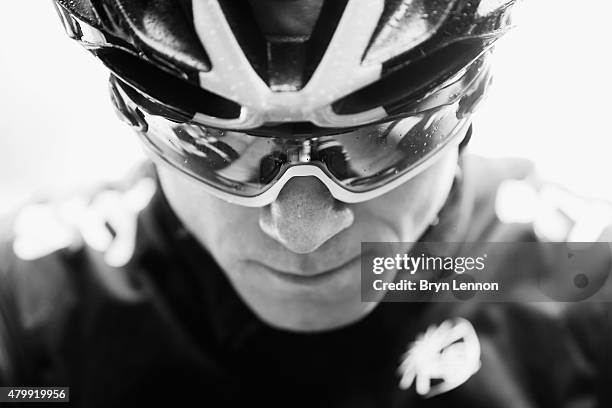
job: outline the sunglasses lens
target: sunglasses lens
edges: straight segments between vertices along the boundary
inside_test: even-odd
[[[367,192],[386,184],[403,175],[431,158],[445,146],[458,137],[458,133],[465,121],[457,119],[456,113],[458,104],[446,106],[402,119],[383,126],[369,129],[364,127],[355,132],[338,136],[337,140],[343,147],[345,155],[348,159],[346,165],[347,169],[338,174],[330,170],[345,189],[355,192]]]
[[[118,110],[133,124],[135,116],[139,119],[137,129],[145,142],[160,159],[217,190],[239,197],[254,197],[263,193],[274,185],[288,168],[297,165],[313,165],[318,167],[342,188],[353,193],[371,192],[405,174],[433,156],[452,140],[456,138],[457,130],[463,122],[457,118],[458,104],[448,105],[412,116],[386,123],[368,126],[342,134],[295,139],[254,136],[246,133],[221,130],[188,123],[176,123],[162,116],[145,113],[115,85],[113,91],[113,99]]]

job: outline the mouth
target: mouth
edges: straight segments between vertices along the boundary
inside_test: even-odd
[[[320,272],[304,274],[282,271],[263,264],[259,264],[265,267],[268,271],[278,279],[284,282],[300,286],[319,286],[327,284],[336,279],[345,271],[347,271],[360,262],[360,255],[357,255],[339,266],[326,270]]]

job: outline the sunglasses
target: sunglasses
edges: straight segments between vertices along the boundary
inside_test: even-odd
[[[242,131],[223,130],[188,122],[180,122],[169,119],[166,115],[156,114],[143,110],[136,90],[112,75],[110,83],[112,99],[121,117],[137,130],[153,160],[163,165],[167,165],[199,181],[208,192],[231,203],[251,207],[260,207],[272,203],[289,180],[294,177],[314,176],[324,184],[335,199],[348,203],[364,202],[383,195],[419,174],[434,163],[449,149],[457,148],[468,133],[470,120],[459,113],[462,109],[460,102],[445,105],[409,116],[383,123],[363,126],[353,130],[313,137],[284,135],[280,137],[266,137]]]

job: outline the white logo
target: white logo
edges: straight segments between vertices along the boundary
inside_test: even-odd
[[[548,242],[589,242],[598,241],[606,229],[612,222],[612,207],[606,202],[602,200],[588,200],[570,193],[561,187],[550,184],[545,184],[538,189],[524,181],[512,180],[507,180],[499,186],[496,197],[495,206],[496,213],[499,220],[505,223],[532,223],[534,231],[540,240]]]
[[[432,325],[413,342],[403,356],[403,360],[398,370],[401,377],[399,388],[407,389],[415,382],[416,392],[423,397],[428,398],[451,390],[466,382],[470,377],[478,371],[481,365],[480,360],[480,344],[475,331],[470,322],[462,318],[447,320],[438,326]],[[432,379],[437,381],[432,384]]]
[[[24,208],[17,218],[14,226],[15,238],[13,249],[16,255],[23,260],[34,260],[65,248],[79,249],[84,242],[94,249],[104,253],[104,260],[109,266],[118,267],[124,266],[131,258],[135,249],[138,213],[145,208],[153,196],[156,188],[154,180],[146,178],[141,180],[129,190],[124,192],[112,190],[102,192],[90,203],[83,199],[77,198],[56,204],[37,204]]]

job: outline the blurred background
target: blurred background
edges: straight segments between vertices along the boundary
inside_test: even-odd
[[[494,157],[521,156],[533,159],[544,178],[563,184],[584,196],[612,199],[612,126],[606,122],[612,115],[612,45],[611,2],[604,0],[525,0],[518,29],[497,45],[495,86],[475,119],[475,131],[470,148],[472,152]],[[63,193],[96,181],[118,179],[143,157],[135,135],[116,118],[108,98],[106,71],[86,52],[66,37],[50,1],[4,1],[0,8],[0,214],[36,194]]]

